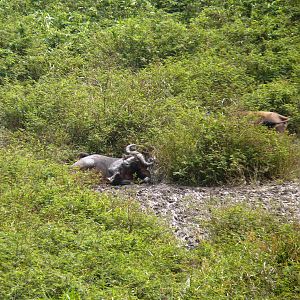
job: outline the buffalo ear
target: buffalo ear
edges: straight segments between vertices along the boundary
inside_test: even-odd
[[[91,154],[89,154],[85,152],[81,152],[78,154],[78,158],[80,159],[90,155]]]

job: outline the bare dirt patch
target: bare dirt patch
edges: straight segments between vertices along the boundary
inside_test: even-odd
[[[110,193],[124,197],[136,199],[141,205],[142,209],[153,212],[164,219],[171,227],[176,237],[183,242],[183,244],[190,248],[198,244],[201,239],[206,238],[208,234],[201,224],[210,218],[212,209],[240,203],[246,204],[253,208],[261,207],[267,211],[291,221],[293,220],[300,221],[300,182],[288,182],[281,184],[271,183],[263,185],[248,185],[236,187],[191,187],[167,184],[163,183],[152,185],[134,185],[115,187],[105,185],[101,185],[96,188],[97,191]]]

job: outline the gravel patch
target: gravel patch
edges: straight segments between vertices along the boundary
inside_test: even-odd
[[[135,184],[126,186],[114,187],[107,185],[101,185],[96,187],[97,191],[110,193],[114,195],[130,198],[134,198],[140,203],[143,210],[148,211],[152,211],[157,215],[164,219],[171,227],[175,235],[186,247],[191,248],[197,245],[202,239],[207,238],[208,234],[205,229],[201,227],[201,223],[210,219],[212,209],[220,207],[224,207],[240,203],[244,203],[253,208],[262,208],[274,214],[291,221],[295,220],[300,221],[300,182],[288,182],[281,184],[272,183],[261,185],[249,185],[234,187],[191,187],[167,184],[163,183],[152,185],[139,185]]]

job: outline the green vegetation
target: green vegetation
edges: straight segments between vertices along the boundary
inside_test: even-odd
[[[201,261],[201,266],[197,269],[194,280],[191,285],[191,292],[187,298],[188,299],[297,299],[300,293],[299,262],[300,254],[299,241],[299,224],[295,225],[282,224],[277,220],[261,211],[254,212],[241,206],[236,206],[214,213],[212,221],[209,225],[212,235],[212,241],[200,245],[196,252]]]
[[[244,180],[293,177],[299,167],[299,149],[291,136],[282,138],[259,128],[256,142],[253,126],[233,121],[237,110],[272,110],[291,117],[289,128],[290,134],[300,134],[299,77],[299,39],[297,21],[299,10],[296,1],[196,1],[76,1],[1,1],[0,8],[0,30],[2,37],[0,44],[0,120],[4,129],[14,132],[20,130],[46,144],[50,143],[58,147],[66,147],[73,151],[80,148],[85,151],[120,155],[127,143],[133,142],[154,148],[158,163],[163,165],[162,171],[169,179],[192,184],[210,184],[236,182],[238,178]],[[162,145],[168,145],[175,138],[175,145],[163,149]],[[250,137],[249,146],[245,137]],[[224,134],[225,140],[219,138]]]
[[[189,253],[176,244],[172,237],[154,217],[144,215],[133,201],[95,194],[86,187],[98,180],[85,173],[79,178],[70,172],[67,166],[81,151],[120,155],[127,144],[136,143],[153,150],[157,160],[158,171],[170,181],[193,185],[235,183],[254,180],[285,179],[299,178],[300,91],[299,1],[234,0],[226,1],[123,0],[63,1],[1,0],[0,5],[0,203],[0,299],[267,299],[296,299],[299,295],[299,226],[279,221],[263,213],[237,207],[217,213],[209,225],[213,238]],[[271,110],[291,117],[288,134],[280,135],[263,127],[254,126],[236,117],[239,110]]]
[[[169,231],[152,216],[143,214],[135,202],[130,199],[119,199],[103,194],[92,192],[84,185],[94,180],[88,176],[71,175],[68,168],[45,159],[39,159],[25,148],[0,150],[1,183],[0,222],[0,271],[0,299],[152,299],[270,299],[294,299],[299,293],[300,230],[298,224],[283,224],[278,220],[262,211],[254,212],[245,207],[231,207],[214,213],[212,221],[207,225],[211,232],[211,240],[202,243],[194,251],[189,251],[177,245]]]
[[[110,297],[116,299],[160,299],[160,288],[165,296],[180,291],[184,267],[182,263],[186,255],[185,250],[176,247],[174,240],[168,232],[158,225],[154,217],[147,217],[140,212],[135,202],[112,199],[105,195],[99,195],[82,186],[75,178],[70,176],[66,167],[54,164],[46,160],[39,160],[23,150],[1,152],[1,171],[1,263],[1,299],[55,299],[72,292],[85,299],[95,299],[103,297]]]

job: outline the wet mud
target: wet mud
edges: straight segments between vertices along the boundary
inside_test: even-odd
[[[171,228],[175,235],[186,247],[191,248],[195,246],[203,239],[207,238],[208,234],[203,225],[203,221],[210,220],[212,209],[220,208],[240,203],[244,203],[251,208],[261,208],[283,218],[288,221],[296,220],[300,222],[300,182],[288,182],[283,184],[272,183],[261,185],[247,185],[235,187],[193,187],[183,186],[161,183],[152,185],[142,184],[134,184],[126,186],[114,187],[104,184],[96,187],[96,191],[109,193],[127,198],[135,199],[140,203],[142,210],[151,211],[164,220]]]

